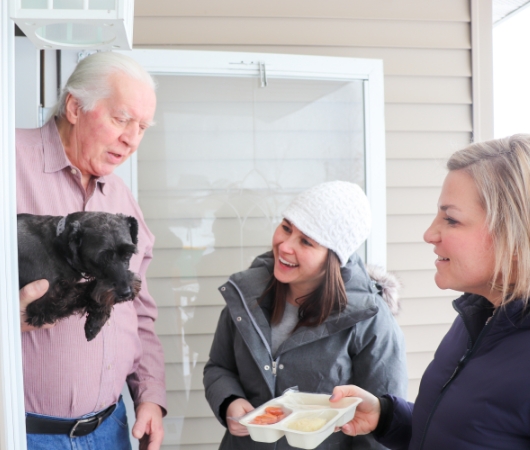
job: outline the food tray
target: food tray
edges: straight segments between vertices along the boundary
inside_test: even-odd
[[[251,438],[255,441],[268,443],[275,442],[285,435],[290,446],[305,449],[313,449],[323,442],[334,431],[335,427],[340,427],[352,420],[357,406],[362,400],[357,397],[348,397],[332,403],[329,401],[330,395],[326,394],[319,394],[295,392],[289,392],[269,401],[247,414],[238,421],[247,428]],[[254,424],[250,423],[258,416],[264,414],[267,407],[281,407],[287,416],[275,424]],[[291,423],[300,419],[315,418],[325,419],[325,424],[316,431],[299,431],[288,428]]]

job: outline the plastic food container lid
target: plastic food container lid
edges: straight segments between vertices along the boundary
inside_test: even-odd
[[[331,435],[336,427],[340,427],[353,419],[357,405],[363,401],[357,397],[348,397],[332,403],[329,400],[330,395],[289,391],[283,395],[273,399],[240,418],[239,423],[247,427],[251,438],[258,442],[272,443],[285,436],[290,446],[305,449],[313,449],[322,443],[327,437]],[[279,420],[275,421],[268,411],[278,414]]]

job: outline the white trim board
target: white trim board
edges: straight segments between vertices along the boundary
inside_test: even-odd
[[[492,36],[493,25],[492,24],[492,0],[470,0],[471,9],[472,69],[472,90],[473,102],[472,106],[473,126],[473,142],[478,142],[493,139],[494,134],[493,119],[493,58],[492,49],[493,45]]]
[[[18,286],[17,241],[16,226],[15,159],[14,68],[14,26],[9,17],[9,2],[0,2],[0,99],[0,171],[0,376],[0,450],[26,450],[24,403]]]

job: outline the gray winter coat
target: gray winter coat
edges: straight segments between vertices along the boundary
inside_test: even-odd
[[[348,295],[348,304],[344,312],[332,314],[320,327],[300,327],[279,347],[275,361],[271,354],[271,328],[269,322],[271,301],[266,299],[257,304],[270,279],[273,268],[273,252],[268,252],[255,259],[249,269],[231,276],[220,290],[227,304],[221,313],[208,361],[204,370],[204,382],[206,397],[216,417],[226,427],[224,420],[219,414],[221,403],[232,395],[245,398],[255,407],[282,394],[284,390],[296,386],[303,392],[330,393],[336,385],[355,384],[379,396],[388,393],[406,397],[407,379],[404,337],[388,306],[379,294],[375,282],[369,277],[362,261],[355,253],[341,271]],[[383,449],[370,435],[353,438],[339,432],[333,434],[316,448],[324,450]],[[227,430],[220,446],[221,450],[278,450],[291,449],[284,437],[274,443],[268,444],[255,442],[248,437],[234,437]]]

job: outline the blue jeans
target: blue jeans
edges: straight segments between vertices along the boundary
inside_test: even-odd
[[[93,432],[85,436],[71,438],[67,435],[37,434],[27,434],[27,449],[32,450],[131,450],[126,412],[124,402],[120,399],[114,412]]]

